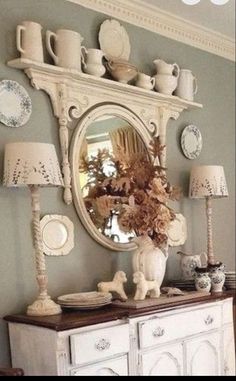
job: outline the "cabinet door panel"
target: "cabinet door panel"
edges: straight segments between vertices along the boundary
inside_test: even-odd
[[[224,367],[223,372],[224,370],[224,375],[231,376],[235,375],[235,352],[234,333],[234,328],[232,324],[224,329],[223,335],[224,339],[224,363],[223,365]]]
[[[183,348],[182,344],[178,344],[174,345],[169,345],[149,352],[141,355],[141,375],[148,376],[178,376],[183,375]]]
[[[220,375],[220,333],[216,332],[218,333],[207,334],[197,338],[191,340],[186,343],[187,372],[187,375],[196,376],[213,376]]]
[[[83,376],[81,375],[88,376],[128,376],[128,361],[127,356],[122,356],[121,358],[105,361],[85,367],[82,367],[72,371],[71,374],[74,376]]]

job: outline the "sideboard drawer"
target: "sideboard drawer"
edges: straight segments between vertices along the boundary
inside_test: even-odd
[[[112,356],[129,352],[129,325],[127,324],[117,326],[85,332],[75,334],[70,336],[71,349],[71,353],[72,363],[78,365],[89,363],[102,359],[111,357]]]
[[[160,316],[156,316],[148,320],[139,323],[138,330],[139,328],[139,342],[140,348],[146,348],[180,338],[185,338],[186,336],[208,331],[220,327],[221,323],[221,309],[219,305],[207,308],[201,309],[194,311],[187,311],[170,315]]]

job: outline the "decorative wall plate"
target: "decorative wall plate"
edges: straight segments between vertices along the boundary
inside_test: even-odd
[[[183,131],[181,137],[181,145],[184,155],[189,159],[194,159],[198,157],[202,149],[202,137],[200,131],[196,126],[192,125],[188,125]]]
[[[31,100],[26,90],[20,85],[16,81],[8,80],[4,80],[0,82],[0,122],[10,127],[19,127],[27,123],[30,117],[32,110],[32,105]]]
[[[67,255],[73,249],[74,245],[74,226],[68,217],[61,215],[46,215],[41,219],[40,223],[42,236],[43,246],[43,250],[46,255],[55,256],[63,255]]]
[[[170,226],[167,233],[168,237],[168,245],[173,247],[175,246],[179,246],[184,244],[187,238],[187,226],[185,217],[181,214],[179,212],[176,216],[175,220],[173,220],[170,224]]]
[[[129,60],[130,52],[130,46],[129,37],[124,27],[120,25],[119,21],[113,20],[105,20],[101,25],[98,38],[99,38],[99,42],[101,50],[105,53],[106,58],[111,59],[116,59]]]

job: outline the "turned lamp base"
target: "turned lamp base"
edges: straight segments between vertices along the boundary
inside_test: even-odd
[[[48,296],[46,299],[40,299],[40,297],[34,301],[32,305],[28,306],[27,311],[27,315],[32,316],[47,316],[60,314],[62,312],[61,307],[57,304]]]

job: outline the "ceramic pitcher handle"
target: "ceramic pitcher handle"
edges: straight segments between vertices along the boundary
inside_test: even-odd
[[[193,93],[194,95],[197,94],[198,89],[197,80],[195,76],[194,78],[194,92]]]
[[[85,61],[85,54],[89,53],[88,52],[85,46],[81,46],[81,59],[83,64],[86,69],[87,65]]]
[[[151,79],[151,83],[154,89],[155,83],[155,77],[152,77]]]
[[[22,48],[21,43],[22,37],[21,39],[22,33],[26,29],[25,26],[19,25],[18,24],[16,31],[16,38],[17,50],[22,53],[25,53],[25,50]]]
[[[180,68],[177,63],[174,63],[173,66],[176,73],[175,77],[176,76],[178,79],[180,72]]]
[[[58,58],[55,53],[54,53],[52,49],[51,42],[51,41],[53,37],[56,42],[57,37],[58,36],[54,33],[50,31],[46,31],[46,46],[49,53],[54,60],[55,64],[58,65]]]

